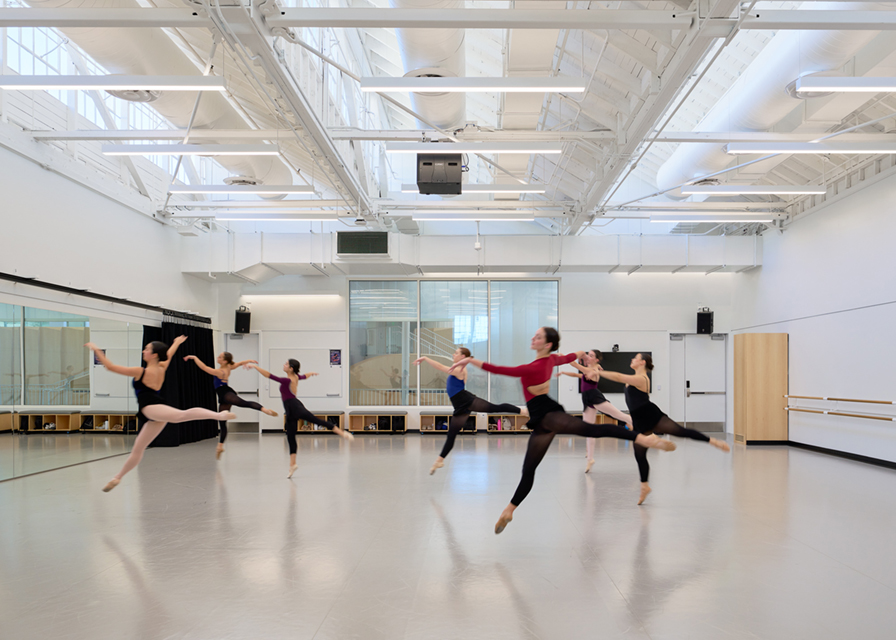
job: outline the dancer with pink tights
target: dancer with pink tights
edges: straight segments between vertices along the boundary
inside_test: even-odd
[[[127,367],[114,364],[107,358],[102,350],[93,343],[84,345],[93,351],[97,359],[108,370],[118,374],[134,378],[132,385],[136,393],[138,406],[138,425],[139,431],[132,450],[120,472],[103,487],[104,493],[113,490],[125,475],[139,464],[147,447],[162,431],[168,423],[178,423],[196,420],[231,420],[237,416],[229,411],[217,412],[202,408],[179,410],[166,404],[159,393],[164,381],[166,372],[172,358],[180,345],[186,340],[186,336],[179,336],[174,341],[170,348],[164,342],[154,341],[146,345],[142,353],[146,365],[142,367]]]

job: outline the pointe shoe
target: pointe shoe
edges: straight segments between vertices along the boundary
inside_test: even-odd
[[[225,421],[234,420],[237,418],[236,414],[232,412],[228,411],[224,412],[222,412],[221,417],[222,415],[221,420]]]
[[[291,465],[289,469],[289,474],[288,472],[287,478],[289,479],[291,478],[298,467],[297,465]]]
[[[637,503],[638,505],[642,505],[648,496],[652,491],[650,487],[646,485],[642,485],[641,491],[639,499]]]
[[[594,463],[594,459],[589,459],[586,464],[586,466],[585,473],[589,473]]]
[[[495,526],[495,535],[500,534],[512,520],[512,515],[506,515],[502,513],[501,517],[500,517]]]
[[[266,408],[262,408],[262,413],[269,416],[273,417],[277,417],[278,415],[279,414],[275,411],[271,409]]]
[[[727,442],[723,440],[719,440],[715,438],[710,438],[709,443],[713,446],[725,452],[730,452],[730,447]]]
[[[655,434],[647,437],[652,440],[646,446],[649,448],[654,448],[670,452],[676,450],[677,447],[672,441],[657,437]]]
[[[223,443],[219,443],[217,446],[216,451],[216,460],[220,460],[221,457],[225,449],[224,448]]]
[[[341,433],[337,434],[342,438],[350,442],[354,441],[354,436],[351,432],[346,429],[341,429]]]
[[[437,470],[444,467],[444,462],[443,460],[439,460],[437,459],[432,466],[429,472],[429,475],[433,475]]]
[[[113,477],[102,489],[103,492],[109,492],[120,484],[120,480]]]

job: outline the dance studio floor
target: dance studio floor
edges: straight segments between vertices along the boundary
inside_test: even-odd
[[[538,471],[535,488],[503,535],[495,536],[492,527],[516,486],[526,437],[463,436],[445,468],[432,477],[426,474],[443,440],[437,436],[361,436],[350,446],[331,435],[300,436],[299,471],[287,481],[287,452],[281,435],[234,435],[221,462],[214,461],[214,441],[148,452],[141,466],[108,495],[99,490],[125,459],[119,457],[0,483],[0,638],[280,639],[520,638],[785,639],[892,638],[896,624],[896,472],[794,449],[734,447],[730,456],[703,444],[681,441],[675,454],[651,453],[653,494],[639,509],[636,467],[626,444],[602,440],[593,473],[584,475],[584,441],[559,437]]]

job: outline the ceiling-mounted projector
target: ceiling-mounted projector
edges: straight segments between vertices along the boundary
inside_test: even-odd
[[[461,195],[462,154],[417,154],[417,184],[420,194],[429,195]]]

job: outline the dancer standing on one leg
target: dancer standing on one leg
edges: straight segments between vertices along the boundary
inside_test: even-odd
[[[330,429],[336,434],[350,441],[354,439],[351,433],[327,421],[321,420],[306,409],[302,402],[296,398],[297,382],[318,375],[317,373],[300,374],[300,362],[294,359],[289,359],[283,366],[283,370],[288,376],[284,378],[276,376],[252,363],[245,365],[257,370],[259,374],[280,384],[280,392],[284,407],[285,419],[285,427],[290,454],[290,466],[287,478],[291,478],[297,468],[296,460],[297,452],[297,444],[296,437],[299,419]]]
[[[634,375],[600,370],[600,376],[609,380],[625,384],[625,397],[633,422],[633,430],[640,434],[666,434],[706,442],[725,452],[731,451],[729,445],[724,441],[709,437],[701,432],[683,427],[675,422],[649,400],[650,380],[646,372],[654,369],[652,356],[639,353],[632,360],[630,366],[635,371]],[[633,449],[640,473],[641,487],[638,505],[642,504],[651,491],[648,481],[649,471],[646,449],[636,443]]]
[[[275,411],[265,408],[260,404],[242,399],[228,384],[229,377],[234,370],[242,366],[253,363],[258,364],[253,360],[246,360],[234,363],[232,353],[224,351],[217,358],[218,368],[214,369],[206,365],[193,355],[184,356],[184,361],[191,360],[201,369],[214,377],[214,385],[219,404],[219,411],[229,411],[234,406],[256,410],[273,417],[279,415]],[[227,422],[222,420],[219,424],[219,441],[216,451],[216,459],[219,459],[224,451],[224,445],[227,435]]]
[[[146,366],[142,367],[127,367],[116,365],[109,360],[101,349],[91,342],[85,345],[94,352],[95,356],[109,371],[134,378],[132,385],[136,394],[138,406],[138,433],[131,452],[120,472],[104,486],[103,491],[108,492],[115,488],[120,482],[123,476],[138,465],[146,448],[162,431],[168,423],[178,423],[196,420],[228,420],[236,417],[235,414],[226,411],[216,412],[202,408],[179,410],[166,404],[159,393],[164,382],[167,369],[180,344],[186,340],[186,336],[180,336],[173,341],[170,349],[164,342],[156,341],[147,344],[142,353]]]
[[[457,434],[462,430],[471,413],[520,414],[524,411],[515,405],[507,403],[496,405],[480,398],[465,389],[467,371],[465,366],[458,367],[453,373],[449,373],[449,367],[425,356],[416,359],[413,365],[419,365],[423,360],[435,368],[448,374],[446,385],[447,392],[454,408],[454,412],[450,422],[446,441],[439,456],[432,466],[429,473],[433,475],[436,470],[443,467],[445,459],[454,446]],[[454,363],[458,363],[462,359],[471,357],[471,353],[467,348],[458,347],[452,357]]]
[[[632,419],[609,402],[598,388],[600,365],[602,358],[601,352],[597,349],[585,352],[583,360],[584,366],[576,361],[569,363],[581,373],[558,372],[558,376],[562,374],[580,379],[582,400],[583,400],[583,421],[590,423],[596,423],[597,412],[600,412],[626,424],[628,428],[632,429]],[[594,439],[587,439],[586,444],[586,466],[585,473],[589,472],[594,463]]]
[[[533,486],[536,468],[543,458],[556,434],[578,435],[591,438],[610,437],[633,441],[645,447],[672,451],[676,447],[672,443],[654,436],[645,436],[614,425],[604,425],[588,424],[579,418],[568,415],[562,406],[547,395],[554,367],[582,358],[584,351],[563,355],[552,353],[559,348],[560,337],[556,329],[542,326],[535,334],[529,347],[537,352],[537,359],[528,364],[516,367],[502,367],[471,358],[465,358],[454,365],[451,370],[467,364],[472,364],[488,372],[520,378],[530,415],[529,426],[532,430],[524,460],[521,480],[513,497],[495,525],[495,534],[501,533],[510,521],[515,510],[528,494]]]

